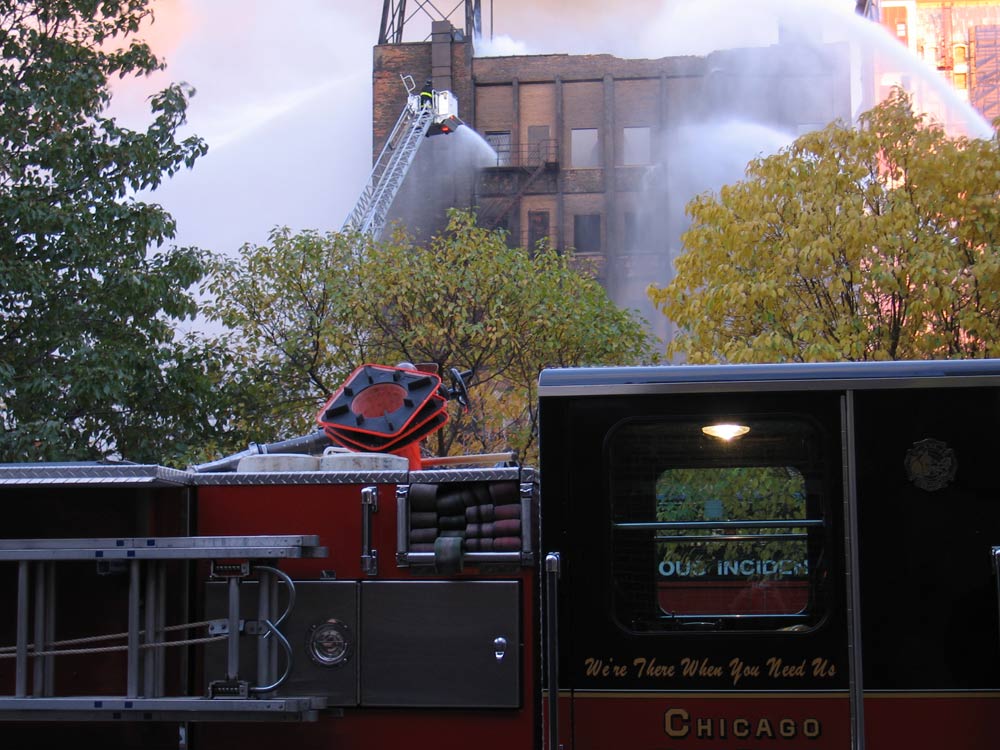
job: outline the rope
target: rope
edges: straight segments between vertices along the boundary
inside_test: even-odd
[[[44,651],[32,651],[29,655],[33,657],[80,655],[127,651],[128,645],[98,647],[82,649],[68,649]],[[140,649],[162,648],[207,643],[228,639],[228,634],[221,635],[175,641],[139,644]],[[16,658],[16,654],[0,653],[0,659]]]
[[[104,653],[127,650],[128,645],[122,645],[81,649],[75,649],[35,651],[35,644],[28,644],[27,648],[31,656],[47,656]],[[110,634],[55,641],[47,645],[55,647],[68,646],[128,638],[128,631],[120,633]],[[228,638],[227,634],[201,638],[140,644],[140,648],[162,648],[184,645],[191,645],[212,642]],[[212,621],[202,621],[198,622],[173,625],[162,628],[162,632],[171,632],[209,626]],[[0,659],[16,657],[16,646],[0,647]],[[145,629],[139,631],[139,636],[145,636]]]

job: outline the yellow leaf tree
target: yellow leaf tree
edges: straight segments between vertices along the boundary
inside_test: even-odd
[[[909,96],[900,89],[861,117],[857,129],[838,123],[802,136],[776,155],[751,161],[743,181],[695,198],[687,207],[693,223],[682,239],[686,250],[676,262],[676,277],[664,287],[650,286],[650,299],[681,331],[668,345],[668,353],[693,363],[968,358],[1000,355],[1000,152],[996,139],[951,138],[938,125],[913,112]]]

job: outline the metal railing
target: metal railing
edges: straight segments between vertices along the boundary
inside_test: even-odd
[[[496,163],[490,166],[507,167],[533,168],[543,164],[555,164],[559,162],[557,142],[554,138],[530,143],[515,144],[505,143],[491,143],[496,152]]]

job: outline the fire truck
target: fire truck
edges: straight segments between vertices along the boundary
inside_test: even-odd
[[[695,750],[993,749],[1000,738],[1000,636],[997,568],[1000,557],[1000,496],[995,429],[1000,420],[1000,360],[550,369],[539,376],[540,462],[536,471],[501,455],[427,458],[410,449],[468,395],[461,372],[443,378],[408,365],[361,367],[322,409],[318,432],[183,470],[125,463],[0,465],[5,517],[0,552],[0,587],[7,603],[0,626],[0,726],[5,746],[390,748],[521,748]]]

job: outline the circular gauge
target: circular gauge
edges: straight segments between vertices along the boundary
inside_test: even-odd
[[[307,634],[306,645],[307,652],[313,661],[322,666],[336,666],[346,662],[350,655],[351,645],[348,627],[343,623],[335,619],[329,619],[312,626]]]

